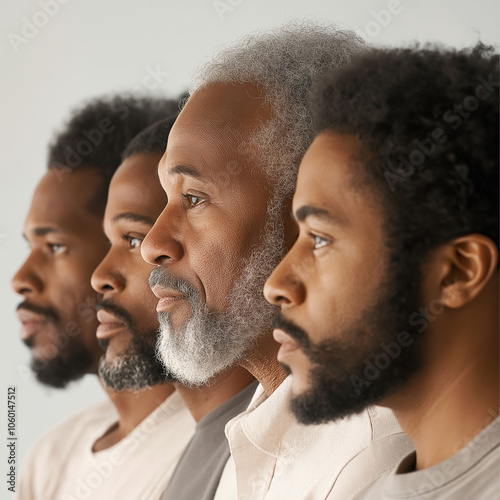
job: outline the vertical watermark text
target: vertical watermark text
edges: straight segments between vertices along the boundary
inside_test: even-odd
[[[16,477],[17,455],[16,414],[17,416],[16,408],[17,386],[8,386],[7,389],[7,455],[7,487],[8,491],[15,492],[16,490]]]

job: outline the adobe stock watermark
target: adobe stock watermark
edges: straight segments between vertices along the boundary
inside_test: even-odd
[[[441,467],[432,467],[422,470],[422,476],[426,479],[422,479],[419,483],[418,488],[409,488],[407,494],[423,499],[430,498],[436,498],[436,489],[442,486],[460,474],[456,461],[445,460],[441,463]],[[475,449],[484,447],[491,443],[491,435],[486,432],[482,432],[499,416],[496,410],[489,408],[487,411],[482,425],[474,430],[472,434],[467,434],[453,446],[453,454],[461,453],[460,459],[462,463],[474,463],[474,450],[466,447],[472,440],[475,440]]]
[[[415,148],[405,157],[399,154],[398,159],[399,163],[395,172],[385,172],[384,177],[392,192],[394,192],[398,184],[407,180],[415,171],[415,167],[422,165],[426,158],[433,155],[437,146],[446,142],[448,138],[445,130],[440,127],[436,127],[422,140],[414,139]],[[473,94],[466,96],[461,103],[456,103],[443,113],[442,120],[449,126],[452,131],[457,130],[480,106],[481,102],[487,100],[499,86],[499,82],[493,80],[493,74],[489,74],[486,79],[482,76],[478,77],[478,84],[475,89]]]
[[[74,148],[70,146],[65,147],[65,166],[73,168],[84,162],[86,157],[92,154],[94,148],[99,146],[102,143],[104,136],[114,132],[116,128],[116,124],[110,118],[106,118],[101,119],[97,127],[88,130],[84,128],[81,132],[83,138],[78,142]],[[139,98],[144,97],[148,93],[158,88],[165,80],[169,73],[162,70],[158,63],[154,68],[150,66],[146,66],[145,73],[140,84],[134,87],[131,91],[125,94],[132,98]],[[111,103],[111,110],[117,114],[117,119],[121,121],[125,120],[128,116],[130,112],[128,106],[118,103]],[[63,168],[60,172],[61,176],[70,171]]]
[[[220,21],[224,21],[226,14],[230,13],[234,11],[236,7],[240,6],[243,2],[243,0],[213,0],[212,5]]]
[[[376,10],[371,10],[370,15],[371,19],[365,23],[363,27],[355,26],[353,29],[359,33],[361,33],[367,38],[372,39],[378,37],[392,22],[395,17],[400,15],[403,12],[404,8],[400,0],[389,0],[386,5],[386,9]]]
[[[401,331],[397,336],[395,340],[387,343],[382,342],[380,345],[380,352],[372,359],[364,359],[365,366],[362,377],[354,374],[350,375],[349,379],[357,397],[362,393],[362,387],[369,387],[379,377],[381,373],[389,368],[396,359],[400,356],[404,349],[412,345],[414,340],[411,334],[405,331]],[[429,324],[435,321],[437,317],[443,313],[446,308],[440,299],[433,299],[427,307],[420,306],[419,309],[411,314],[408,319],[408,324],[413,327],[418,327],[417,333],[422,333],[427,329]],[[446,286],[453,284],[445,279],[444,283]]]
[[[15,53],[19,53],[20,48],[28,44],[31,40],[37,36],[41,29],[48,25],[50,20],[57,16],[60,11],[61,7],[68,4],[71,0],[39,0],[38,5],[40,8],[32,15],[30,19],[25,16],[21,18],[21,23],[20,33],[10,32],[6,35],[12,48]]]

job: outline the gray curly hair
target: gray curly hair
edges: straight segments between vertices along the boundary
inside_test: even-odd
[[[301,22],[295,21],[269,31],[245,37],[235,44],[225,48],[207,63],[201,66],[195,74],[191,83],[190,94],[213,83],[243,84],[252,83],[263,90],[265,104],[269,105],[273,113],[272,118],[255,133],[250,142],[258,147],[259,159],[283,197],[290,196],[294,191],[297,171],[301,159],[314,137],[309,102],[309,92],[313,82],[321,75],[347,64],[353,55],[366,48],[366,43],[351,30],[338,30],[334,25],[320,25],[311,21]]]
[[[218,83],[234,85],[253,84],[262,92],[264,103],[271,109],[271,117],[247,137],[242,137],[237,131],[228,130],[241,156],[250,158],[252,166],[259,166],[267,172],[273,191],[268,202],[263,239],[242,262],[242,272],[227,297],[228,308],[216,314],[192,294],[192,314],[188,322],[175,334],[168,315],[159,315],[161,333],[157,348],[166,368],[185,384],[205,384],[214,376],[245,357],[258,337],[271,330],[275,308],[265,300],[262,291],[265,281],[285,253],[284,201],[293,194],[299,163],[313,137],[313,128],[308,97],[313,81],[324,73],[349,62],[352,56],[365,46],[352,31],[342,31],[332,27],[323,27],[310,23],[294,23],[266,33],[253,35],[222,51],[212,60],[200,68],[193,79],[189,92],[193,93],[209,85]],[[155,270],[158,279],[169,279],[164,269],[160,267]],[[230,173],[236,174],[239,165],[229,162]]]

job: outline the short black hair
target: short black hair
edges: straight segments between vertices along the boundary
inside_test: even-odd
[[[142,130],[129,144],[123,153],[122,157],[122,161],[136,153],[159,153],[163,154],[165,150],[169,133],[178,115],[177,113],[167,118],[159,121]]]
[[[57,133],[49,146],[48,168],[69,168],[71,172],[79,168],[90,167],[97,168],[102,177],[102,183],[97,188],[87,207],[93,214],[102,215],[106,206],[108,188],[111,178],[121,162],[122,153],[130,141],[142,130],[156,121],[177,112],[179,108],[179,100],[149,97],[134,97],[116,95],[96,98],[85,103],[73,111],[63,129]]]
[[[353,59],[352,63],[323,79],[311,94],[311,100],[316,134],[328,130],[357,136],[360,141],[360,152],[356,160],[381,197],[386,214],[389,241],[395,242],[399,252],[410,252],[421,262],[429,250],[465,234],[481,233],[499,245],[499,202],[498,197],[499,175],[499,105],[498,84],[499,58],[492,48],[479,43],[473,48],[455,50],[432,45],[374,49]]]

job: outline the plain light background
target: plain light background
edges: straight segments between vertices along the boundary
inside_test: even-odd
[[[496,0],[194,0],[2,0],[0,23],[0,59],[1,63],[0,96],[1,129],[0,134],[1,169],[0,224],[0,298],[2,317],[1,371],[4,408],[0,408],[2,427],[1,435],[7,436],[7,386],[17,385],[17,414],[18,458],[22,461],[28,449],[42,432],[70,413],[106,397],[93,376],[88,376],[64,390],[49,389],[38,384],[29,371],[30,354],[19,339],[19,327],[14,311],[20,300],[10,289],[10,279],[29,252],[21,235],[22,227],[34,188],[45,170],[46,147],[55,129],[59,128],[72,108],[82,100],[99,94],[122,91],[148,92],[141,83],[148,73],[155,70],[163,75],[153,93],[175,96],[186,88],[194,68],[218,47],[251,32],[278,25],[288,20],[307,18],[355,29],[366,39],[375,45],[396,45],[432,41],[458,47],[474,44],[479,40],[498,46],[500,9]],[[0,462],[7,468],[7,449],[4,444]],[[389,19],[385,12],[390,5],[397,12]]]

